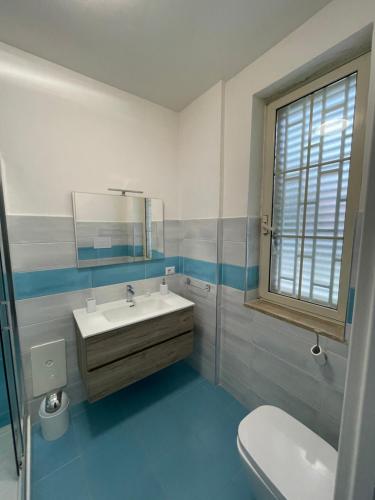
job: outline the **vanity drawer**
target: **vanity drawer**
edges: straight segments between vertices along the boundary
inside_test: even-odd
[[[86,383],[89,401],[93,402],[156,372],[163,368],[188,356],[193,351],[193,332],[189,332],[139,352],[87,373],[86,378]]]
[[[86,369],[89,371],[96,369],[154,345],[165,341],[171,338],[190,331],[193,329],[193,307],[188,308],[145,321],[83,339],[85,345],[86,357]]]

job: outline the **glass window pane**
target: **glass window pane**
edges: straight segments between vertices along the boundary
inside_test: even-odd
[[[338,300],[345,218],[350,166],[356,92],[356,74],[354,73],[282,108],[277,111],[274,171],[274,191],[272,221],[270,291],[333,308],[337,308]]]

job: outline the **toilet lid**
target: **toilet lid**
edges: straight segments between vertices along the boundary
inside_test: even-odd
[[[337,451],[315,433],[285,412],[278,408],[271,406],[260,406],[241,421],[238,431],[238,437],[241,447],[251,464],[270,489],[280,496],[290,500],[332,500],[334,495],[334,488],[337,460]]]

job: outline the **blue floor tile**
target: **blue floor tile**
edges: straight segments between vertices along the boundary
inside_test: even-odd
[[[213,387],[217,397],[221,403],[226,409],[236,420],[241,421],[250,411],[246,408],[225,390],[219,386]]]
[[[222,420],[227,416],[227,410],[220,402],[215,393],[215,388],[208,383],[204,383],[195,390],[189,390],[179,395],[171,402],[166,402],[166,408],[180,421],[184,423],[187,428],[194,432],[203,428],[210,427],[213,421]]]
[[[217,467],[220,467],[221,473],[229,477],[230,477],[241,468],[241,464],[240,457],[237,448],[237,431],[238,423],[234,422],[229,419],[214,420],[211,425],[211,426],[203,428],[197,431],[196,435],[204,447],[210,452],[217,463]]]
[[[148,466],[148,461],[144,450],[134,435],[126,426],[122,427],[122,432],[115,441],[105,443],[99,448],[90,448],[84,452],[82,456],[84,472],[89,481],[90,494],[94,500],[116,500],[120,499],[127,500],[138,500],[150,498],[161,499],[165,496],[156,477]]]
[[[225,486],[230,481],[230,475],[223,476],[217,461],[209,451],[197,440],[193,438],[185,446],[180,448],[176,447],[171,453],[164,457],[159,457],[159,459],[151,464],[152,469],[160,482],[166,494],[167,500],[189,500],[213,499],[216,489]]]
[[[236,500],[256,500],[255,496],[251,493],[250,488],[250,484],[245,470],[241,467],[240,471],[237,474],[231,481],[229,487],[233,486],[232,494],[236,495],[235,496]]]
[[[241,471],[235,475],[224,488],[219,489],[215,491],[214,500],[257,500],[251,492],[250,485],[244,471]]]
[[[84,477],[81,459],[77,458],[57,470],[45,478],[32,485],[32,500],[91,500],[88,490],[86,478]]]
[[[192,436],[188,428],[168,410],[166,412],[166,403],[173,404],[174,396],[170,396],[169,401],[166,397],[160,404],[155,404],[144,411],[137,414],[136,418],[130,423],[130,427],[140,443],[150,461],[156,461],[163,455],[167,455],[179,446],[183,447]]]
[[[56,441],[47,441],[42,437],[39,425],[33,426],[32,439],[32,472],[31,476],[33,482],[37,481],[69,462],[70,462],[79,455],[79,452],[73,427],[71,426],[66,434]]]
[[[72,410],[72,422],[68,433],[61,439],[52,443],[44,442],[38,431],[34,430],[33,457],[34,500],[44,500],[54,477],[64,492],[64,496],[53,496],[54,500],[66,499],[97,500],[253,500],[240,461],[236,445],[236,439],[238,424],[248,411],[221,387],[213,386],[182,361],[94,404],[83,403]],[[72,494],[70,489],[75,487],[76,491]],[[77,485],[79,475],[81,479]]]
[[[110,446],[111,443],[121,439],[122,433],[122,427],[127,418],[134,411],[136,413],[134,402],[134,398],[129,390],[126,390],[118,392],[92,404],[86,404],[83,409],[75,413],[72,420],[79,449],[81,453],[90,449],[94,450],[103,446]]]
[[[87,402],[89,401],[85,401],[81,402],[72,406],[71,405],[70,412],[71,416],[73,417],[86,411],[90,405],[91,404]]]
[[[85,469],[85,473],[90,479],[89,489],[92,500],[145,500],[149,499],[156,500],[164,500],[165,496],[164,492],[156,477],[146,464],[140,464],[137,471],[133,468],[129,469],[125,469],[122,465],[121,461],[114,463],[108,460],[108,464],[90,460],[84,465]]]
[[[194,388],[198,384],[204,383],[204,380],[199,376],[197,372],[185,364],[177,363],[123,390],[118,393],[124,400],[124,404],[131,410],[133,406],[134,411],[150,406],[154,403],[158,403],[164,399],[174,395],[180,394],[187,390]]]
[[[104,448],[109,448],[115,444],[122,435],[122,424],[113,422],[110,418],[100,419],[99,416],[101,414],[94,412],[82,413],[73,418],[73,423],[74,431],[78,445],[79,454],[87,452],[94,452],[99,449]]]

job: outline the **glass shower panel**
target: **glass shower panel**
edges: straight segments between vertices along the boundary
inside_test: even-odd
[[[10,436],[10,440],[6,438],[0,442],[0,462],[8,464],[11,472],[9,461],[13,462],[15,475],[19,474],[19,468],[23,461],[24,447],[22,420],[24,414],[22,384],[22,369],[14,295],[11,271],[11,264],[6,223],[5,208],[1,178],[0,176],[0,320],[1,332],[0,339],[1,349],[0,384],[1,395],[0,424],[4,424],[0,430],[0,436]],[[9,453],[9,442],[13,444],[13,452]]]

